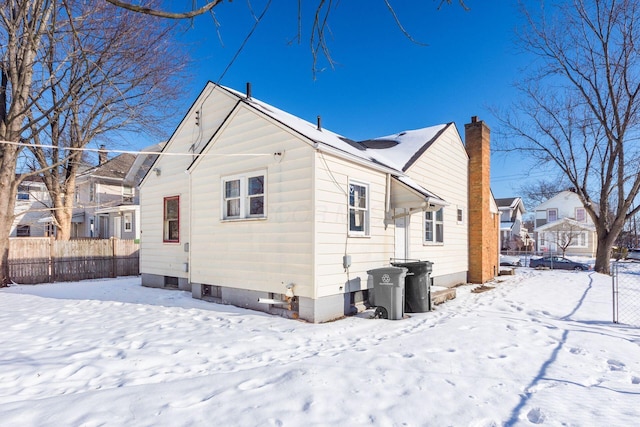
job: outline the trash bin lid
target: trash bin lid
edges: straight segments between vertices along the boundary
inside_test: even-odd
[[[371,275],[384,274],[396,274],[398,275],[407,273],[407,268],[401,267],[397,267],[391,266],[393,267],[384,267],[368,270],[367,273]]]

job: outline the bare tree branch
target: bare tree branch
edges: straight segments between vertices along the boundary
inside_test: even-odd
[[[222,0],[212,0],[200,8],[185,12],[180,12],[176,13],[163,11],[143,6],[136,5],[118,0],[105,0],[113,5],[132,11],[158,17],[170,19],[190,19],[208,12],[224,1]]]

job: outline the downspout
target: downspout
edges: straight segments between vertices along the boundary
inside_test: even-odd
[[[192,228],[192,210],[192,201],[193,197],[192,190],[192,179],[191,174],[189,170],[185,170],[188,176],[188,195],[189,201],[188,206],[189,212],[188,214],[189,220],[187,236],[188,236],[188,240],[186,243],[187,247],[185,248],[187,253],[187,283],[190,289],[192,281],[191,279],[192,275],[191,254]]]
[[[391,194],[390,196],[391,186],[391,176],[388,172],[386,175],[386,181],[385,204],[385,230],[388,226],[388,225],[392,219],[392,214],[390,210],[391,209],[390,204]]]

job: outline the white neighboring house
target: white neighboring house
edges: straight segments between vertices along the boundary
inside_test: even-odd
[[[42,222],[42,219],[50,216],[50,207],[51,199],[44,183],[37,177],[32,177],[24,181],[19,185],[16,203],[14,211],[14,219],[11,230],[10,237],[42,237],[51,235],[54,231],[50,226]]]
[[[575,192],[565,190],[537,206],[535,210],[535,219],[538,250],[546,252],[562,252],[562,246],[567,246],[566,255],[594,256],[597,248],[597,239],[595,227],[584,206]]]
[[[366,271],[389,265],[391,259],[419,259],[433,262],[432,282],[445,287],[466,283],[469,272],[469,158],[455,125],[451,123],[397,134],[358,143],[313,124],[236,91],[209,83],[193,104],[140,185],[142,233],[140,257],[142,280],[144,286],[189,289],[195,298],[204,298],[317,322],[342,317],[366,297],[366,291],[373,286]],[[476,208],[496,218],[491,243],[496,250],[475,264],[489,271],[497,271],[498,218],[496,212],[490,212],[489,199],[477,197]],[[482,142],[488,163],[488,127],[474,119],[473,126],[487,128]],[[287,300],[292,302],[288,311],[268,302]],[[489,195],[488,164],[484,164],[487,191]]]
[[[496,200],[500,214],[500,234],[501,250],[518,250],[523,247],[528,247],[532,240],[526,227],[524,227],[522,218],[526,212],[523,201],[520,197],[513,197],[509,198],[500,198]]]

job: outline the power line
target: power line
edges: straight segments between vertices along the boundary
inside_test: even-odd
[[[37,144],[0,140],[1,144],[26,147],[49,148],[51,149],[56,148],[62,150],[96,152],[141,155],[177,156],[188,156],[192,157],[205,156],[232,157],[249,157],[270,156],[274,153],[234,153],[224,154],[202,153],[195,153],[191,152],[183,153],[178,152],[146,151],[123,150],[100,148],[74,147],[61,147],[53,145],[41,144]]]

